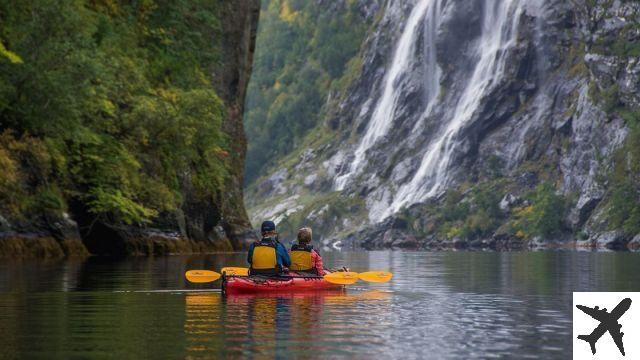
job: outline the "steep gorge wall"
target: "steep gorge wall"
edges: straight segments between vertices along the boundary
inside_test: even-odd
[[[580,246],[625,247],[635,234],[632,225],[619,232],[607,217],[616,184],[611,178],[616,156],[631,154],[627,133],[635,126],[638,96],[638,1],[459,1],[417,0],[386,3],[380,19],[361,48],[362,71],[344,94],[332,94],[324,127],[333,135],[305,143],[296,155],[282,161],[290,165],[260,179],[249,191],[253,200],[249,204],[255,217],[274,216],[292,229],[303,223],[315,226],[326,244],[375,247],[398,246],[478,246],[482,247],[565,246],[578,238]],[[637,193],[632,191],[632,202],[637,202]],[[254,199],[266,200],[267,207]]]
[[[83,18],[74,18],[73,11],[84,12],[89,8],[70,9],[68,19],[51,18],[49,34],[52,45],[65,40],[56,37],[57,26],[78,26],[80,36],[93,31],[98,47],[101,36],[114,38],[109,44],[129,36],[145,40],[135,44],[167,56],[167,61],[156,55],[157,62],[142,65],[145,76],[165,67],[165,80],[146,98],[142,94],[142,105],[165,101],[177,103],[175,117],[167,120],[190,125],[205,120],[200,132],[221,130],[220,146],[197,148],[200,134],[187,134],[193,129],[178,130],[176,138],[163,145],[171,151],[172,142],[184,139],[195,142],[192,148],[174,148],[192,157],[186,161],[177,160],[180,168],[174,178],[158,171],[160,165],[171,170],[172,154],[165,158],[153,156],[164,150],[140,134],[132,146],[124,138],[120,146],[140,147],[138,158],[125,160],[145,176],[151,176],[150,184],[157,187],[144,189],[144,185],[130,194],[114,190],[115,206],[130,206],[111,213],[105,205],[96,206],[98,199],[82,193],[95,183],[82,182],[87,174],[75,173],[72,141],[60,142],[50,133],[21,127],[20,122],[27,123],[15,110],[20,105],[12,92],[2,92],[0,134],[0,164],[4,167],[0,179],[0,197],[3,201],[0,214],[0,257],[55,257],[94,254],[112,255],[185,253],[240,249],[255,236],[243,205],[243,167],[246,148],[242,119],[246,89],[251,73],[260,4],[259,0],[241,0],[179,8],[189,12],[176,23],[162,22],[173,15],[171,7],[185,4],[154,6],[138,10],[138,29],[121,24],[117,35],[109,27],[109,21],[119,22],[128,5],[108,6],[97,1]],[[19,79],[11,78],[17,66],[25,66],[24,75],[35,62],[44,61],[43,78],[58,71],[60,81],[66,80],[64,70],[34,55],[50,50],[42,47],[28,56],[29,43],[20,42],[19,32],[10,29],[22,25],[20,9],[6,9],[0,15],[7,22],[0,39],[3,43],[2,76],[0,88],[20,91]],[[126,120],[130,109],[138,105],[128,96],[112,99]],[[170,38],[179,32],[182,21],[192,23],[190,38]],[[145,126],[166,116],[149,107],[149,117]],[[98,118],[82,120],[94,129],[111,120]],[[48,12],[47,4],[34,5],[34,16]],[[188,50],[199,39],[209,42],[204,49]],[[73,52],[84,50],[70,48],[67,62],[78,61]],[[210,115],[215,123],[219,114],[223,114],[219,124],[205,124]],[[115,44],[124,52],[131,50],[131,44]],[[195,80],[188,79],[179,71],[194,72]],[[119,197],[123,194],[139,202],[141,206]],[[208,62],[193,63],[196,53]],[[202,119],[177,118],[191,113]],[[148,79],[124,79],[136,84]],[[29,36],[36,38],[37,27],[33,27]],[[34,100],[33,113],[42,110]],[[138,182],[125,176],[117,181]],[[154,48],[155,38],[166,39]],[[172,65],[170,56],[183,59]],[[116,138],[128,129],[124,128],[112,136]],[[68,133],[71,137],[75,129],[69,126]],[[89,103],[105,101],[97,97]],[[208,164],[198,164],[198,156]],[[153,130],[165,125],[159,121]],[[79,156],[94,156],[86,151]],[[214,6],[215,19],[209,15]],[[184,103],[186,113],[179,112]],[[158,185],[152,177],[166,185]],[[115,58],[114,67],[121,66]],[[202,105],[192,105],[201,99]],[[102,54],[92,51],[96,58]],[[195,31],[213,31],[200,34]],[[205,73],[198,73],[200,66]],[[159,28],[150,30],[144,26]],[[52,91],[49,96],[59,95]]]

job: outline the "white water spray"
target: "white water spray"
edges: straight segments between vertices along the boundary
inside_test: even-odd
[[[365,134],[361,140],[354,154],[356,156],[349,166],[349,170],[335,180],[335,187],[338,191],[343,190],[348,182],[361,168],[366,151],[372,147],[380,138],[387,134],[392,124],[397,103],[401,92],[396,90],[397,82],[408,70],[415,47],[416,39],[419,34],[420,22],[424,17],[430,4],[435,0],[419,0],[411,12],[400,38],[388,71],[383,82],[383,91],[370,120]]]
[[[457,137],[461,128],[471,119],[483,99],[502,78],[508,49],[517,42],[517,28],[522,10],[522,0],[487,0],[486,4],[482,30],[482,34],[477,43],[475,52],[478,59],[473,73],[459,99],[451,117],[438,139],[430,145],[423,157],[419,168],[409,183],[404,184],[400,187],[387,211],[378,214],[372,221],[380,221],[399,210],[403,207],[424,200],[441,192],[448,181],[447,177],[452,154],[457,143]]]

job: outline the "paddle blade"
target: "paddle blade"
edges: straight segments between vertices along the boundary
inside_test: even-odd
[[[379,271],[371,271],[369,272],[359,273],[358,276],[359,279],[364,281],[378,283],[382,283],[387,282],[391,280],[393,276],[393,274],[389,272]]]
[[[225,267],[220,270],[221,273],[225,273],[228,276],[249,276],[249,270],[248,268],[236,267]]]
[[[352,272],[334,272],[324,276],[324,279],[329,282],[335,284],[345,285],[349,285],[354,283],[358,281],[358,273]]]
[[[185,276],[188,281],[195,283],[205,283],[212,282],[218,280],[221,276],[221,274],[213,271],[201,270],[190,270],[185,273]]]

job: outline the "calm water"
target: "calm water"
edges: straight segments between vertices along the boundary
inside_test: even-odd
[[[392,271],[396,276],[389,284],[373,285],[360,282],[344,292],[274,296],[223,296],[212,286],[194,286],[183,279],[184,270],[197,268],[218,269],[222,266],[243,265],[244,254],[223,254],[208,256],[178,256],[116,260],[93,258],[79,262],[1,262],[0,271],[0,358],[211,358],[249,356],[264,358],[294,356],[300,358],[335,357],[352,358],[478,358],[482,357],[567,358],[571,353],[571,291],[640,291],[640,254],[625,253],[555,252],[518,253],[470,252],[378,252],[356,253],[324,253],[326,263],[332,266],[346,265],[357,271],[383,269]]]

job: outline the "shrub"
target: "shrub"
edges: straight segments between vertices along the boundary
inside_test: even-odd
[[[542,183],[527,196],[531,205],[516,208],[513,213],[514,219],[512,223],[513,232],[521,235],[527,238],[535,236],[550,237],[559,234],[563,228],[563,220],[565,208],[565,200],[562,196],[555,194],[555,189],[550,183]]]

